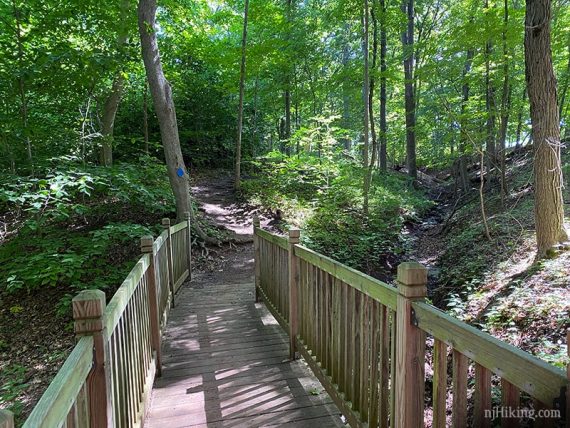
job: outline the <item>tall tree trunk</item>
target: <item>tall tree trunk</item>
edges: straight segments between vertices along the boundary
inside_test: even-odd
[[[562,192],[563,181],[560,156],[561,152],[559,120],[559,113],[557,104],[556,83],[552,62],[550,35],[551,11],[551,0],[526,0],[525,37],[525,71],[528,90],[534,147],[535,215],[538,257],[543,257],[553,245],[568,239],[568,234],[564,227],[564,212]]]
[[[284,131],[285,147],[285,152],[290,156],[291,122],[291,71],[292,67],[288,60],[286,67],[285,91],[284,93],[285,115]],[[291,55],[292,27],[292,9],[293,7],[292,0],[286,0],[286,7],[287,33],[286,33],[288,48],[288,54]]]
[[[491,74],[491,56],[493,52],[493,42],[489,38],[485,45],[485,75],[486,97],[485,96],[487,118],[486,119],[486,153],[487,175],[487,186],[492,187],[495,175],[492,171],[496,163],[496,143],[495,139],[496,135],[495,126],[496,116],[495,91]],[[485,0],[485,8],[488,8],[488,0]]]
[[[379,154],[381,171],[386,172],[387,168],[387,119],[386,115],[387,95],[387,80],[386,76],[387,68],[386,58],[387,54],[387,43],[386,20],[386,0],[380,0],[380,53],[380,69],[381,73],[380,78],[380,156]]]
[[[458,175],[461,183],[461,187],[464,192],[468,191],[470,186],[467,168],[468,159],[467,150],[467,136],[466,111],[468,100],[469,102],[470,87],[468,79],[468,75],[471,69],[474,52],[471,48],[466,52],[466,58],[462,75],[463,82],[462,87],[461,115],[460,122],[460,129],[459,154]]]
[[[124,85],[124,79],[122,70],[119,70],[114,79],[111,90],[104,104],[101,125],[102,142],[100,156],[100,163],[104,166],[111,166],[113,162],[113,150],[114,128],[115,118],[122,96]],[[122,49],[128,40],[127,27],[123,24],[119,33],[117,44],[119,49]],[[121,4],[121,19],[124,23],[129,11],[129,0],[123,0]]]
[[[369,174],[371,177],[373,169],[376,167],[376,162],[378,155],[378,144],[374,116],[374,95],[376,80],[378,48],[378,30],[377,7],[377,0],[372,0],[372,4],[370,10],[370,18],[372,19],[373,33],[373,41],[371,73],[369,77],[369,96],[368,104],[370,128],[370,134],[372,145],[372,152],[369,167]]]
[[[370,184],[369,163],[369,94],[370,90],[369,71],[369,9],[368,0],[364,0],[363,15],[363,30],[362,47],[364,63],[363,72],[363,100],[364,104],[363,119],[363,169],[365,167],[363,197],[364,195],[363,211],[366,216],[368,213],[368,204]]]
[[[115,118],[116,116],[122,95],[124,84],[124,78],[122,77],[122,73],[118,73],[114,81],[110,92],[104,104],[103,113],[101,121],[101,128],[102,142],[100,156],[100,163],[104,166],[112,166],[113,160],[113,139]]]
[[[143,96],[143,127],[144,149],[146,154],[149,155],[149,138],[148,115],[148,82],[149,81],[145,80]]]
[[[17,6],[15,0],[12,0],[12,9],[15,21],[16,31],[17,53],[18,69],[18,90],[21,104],[20,108],[20,112],[22,123],[22,129],[26,147],[27,156],[31,174],[34,175],[34,166],[31,140],[29,135],[28,112],[28,105],[26,84],[24,76],[24,57],[23,34],[21,20],[21,11]]]
[[[350,101],[348,85],[350,80],[344,77],[342,85],[342,94],[343,98],[342,111],[342,121],[344,130],[349,129],[350,123]],[[342,62],[343,72],[347,76],[350,57],[350,43],[349,45],[350,28],[349,24],[345,22],[346,39],[343,46]],[[351,147],[351,142],[350,137],[343,137],[344,147],[346,151],[349,151]]]
[[[507,34],[509,14],[508,11],[508,0],[504,0],[504,13],[502,39],[503,45],[503,89],[501,105],[501,112],[499,136],[499,145],[500,183],[500,188],[501,202],[504,207],[507,192],[508,192],[506,180],[506,165],[505,161],[506,153],[506,142],[510,109],[512,90],[509,79],[509,52],[507,42]]]
[[[191,211],[188,174],[181,151],[176,116],[175,107],[172,96],[172,89],[163,72],[157,38],[156,20],[157,0],[139,0],[138,9],[138,17],[139,31],[141,39],[142,53],[150,89],[160,129],[170,184],[176,201],[176,212],[179,219],[183,218],[185,212]]]
[[[413,74],[414,66],[414,0],[403,0],[401,8],[403,13],[407,15],[407,23],[405,31],[402,34],[402,38],[404,57],[405,99],[406,133],[406,152],[408,173],[411,178],[417,180],[416,151],[416,135],[415,131],[416,121],[415,106],[416,106],[414,90],[414,78]]]
[[[241,172],[241,148],[243,119],[243,108],[245,84],[246,64],[246,53],[247,31],[249,0],[245,0],[243,28],[240,73],[239,94],[238,117],[236,146],[235,157],[235,175],[234,186],[236,190],[240,190]]]

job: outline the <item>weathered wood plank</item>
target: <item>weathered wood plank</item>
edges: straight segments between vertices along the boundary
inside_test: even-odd
[[[474,403],[474,425],[478,427],[485,428],[491,427],[491,418],[485,416],[485,411],[491,410],[491,373],[488,369],[475,362],[475,380]]]
[[[287,250],[288,248],[287,238],[282,236],[278,236],[259,228],[255,228],[255,234],[264,240],[276,245],[281,248]]]
[[[183,221],[170,227],[170,233],[173,234],[185,229],[189,226],[188,225],[187,221]]]
[[[434,338],[433,363],[433,428],[446,428],[446,409],[447,387],[447,344]]]
[[[453,348],[453,359],[452,382],[453,392],[452,415],[452,424],[453,428],[467,428],[467,390],[468,368],[468,361],[467,357],[457,350]]]
[[[93,353],[93,337],[83,337],[78,342],[65,362],[60,370],[57,374],[24,424],[24,428],[37,428],[58,426],[60,422],[66,420],[67,416],[75,401],[91,369]]]
[[[392,309],[396,310],[396,302],[397,290],[391,286],[370,276],[349,267],[300,245],[295,245],[295,254],[300,258],[315,266],[316,266],[360,291]]]
[[[550,403],[560,395],[560,389],[566,385],[567,381],[564,372],[513,346],[503,342],[460,321],[425,303],[414,303],[413,307],[415,311],[419,327],[446,343],[469,358],[503,378],[541,402]]]

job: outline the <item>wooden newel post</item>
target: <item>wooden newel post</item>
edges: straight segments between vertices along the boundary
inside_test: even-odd
[[[156,273],[154,259],[153,247],[154,241],[152,236],[145,236],[141,238],[141,253],[149,255],[148,280],[148,294],[149,308],[150,330],[150,336],[152,348],[155,354],[156,368],[156,372],[157,376],[161,376],[161,343],[160,320],[160,314],[158,293],[156,279]]]
[[[14,418],[12,412],[11,412],[7,410],[0,410],[0,428],[14,428]]]
[[[191,239],[191,217],[190,212],[185,212],[184,214],[187,224],[187,255],[188,275],[188,279],[190,282],[192,275],[192,262]]]
[[[72,306],[74,321],[74,330],[78,339],[84,336],[92,336],[94,345],[93,360],[93,367],[86,381],[89,400],[90,425],[94,427],[113,427],[111,395],[111,378],[107,332],[104,321],[104,313],[106,305],[105,293],[100,290],[84,290],[72,299]]]
[[[173,264],[172,243],[171,224],[169,218],[162,218],[162,224],[163,228],[167,231],[167,241],[165,244],[167,245],[168,275],[168,281],[170,293],[171,301],[171,307],[173,308],[175,307],[174,294],[174,282],[175,282],[173,270]]]
[[[395,384],[395,400],[396,404],[395,417],[395,428],[419,428],[424,426],[424,394],[425,372],[424,362],[425,358],[425,333],[416,326],[415,317],[412,306],[413,301],[424,300],[426,295],[427,269],[419,263],[407,262],[398,266],[397,276],[398,288],[396,326],[396,361]]]
[[[260,220],[258,216],[253,216],[253,229],[254,251],[255,278],[255,302],[260,302],[260,296],[259,289],[261,285],[260,282],[260,268],[261,270],[260,261],[260,247],[259,238],[256,233],[256,229],[260,228]]]
[[[289,229],[288,242],[289,289],[289,325],[290,329],[289,333],[290,341],[290,359],[293,360],[296,358],[296,339],[298,332],[298,294],[299,272],[299,260],[294,251],[294,246],[300,242],[300,230],[295,228]]]

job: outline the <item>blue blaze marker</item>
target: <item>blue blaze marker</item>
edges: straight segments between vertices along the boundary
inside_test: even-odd
[[[184,170],[182,168],[178,168],[177,171],[177,173],[178,177],[182,177],[184,174]]]

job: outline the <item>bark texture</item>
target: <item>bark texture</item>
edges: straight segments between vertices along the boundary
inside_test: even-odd
[[[163,72],[156,33],[156,14],[157,4],[156,0],[140,0],[138,6],[138,15],[139,31],[141,39],[142,53],[151,94],[159,124],[170,184],[176,201],[176,212],[179,219],[184,218],[184,213],[190,211],[190,198],[188,176],[181,151],[176,116],[171,87]],[[178,170],[183,173],[180,177]]]
[[[113,139],[115,118],[121,100],[124,84],[124,79],[120,72],[115,78],[109,95],[104,104],[101,126],[102,142],[100,156],[100,163],[105,166],[112,166],[113,160]]]
[[[564,226],[564,212],[562,194],[562,185],[563,181],[560,155],[561,149],[560,140],[559,113],[557,104],[556,81],[553,69],[550,38],[551,0],[526,0],[525,34],[525,67],[530,109],[534,147],[535,215],[538,253],[538,257],[544,256],[553,245],[569,239]]]
[[[248,18],[249,0],[245,0],[244,13],[244,19],[242,41],[242,47],[240,71],[239,96],[238,111],[237,137],[236,141],[235,160],[235,171],[234,186],[236,190],[240,188],[241,172],[241,146],[242,138],[243,116],[244,91],[245,87],[246,59],[247,28]]]
[[[408,175],[415,180],[417,177],[416,154],[416,136],[415,132],[416,120],[415,108],[416,104],[415,100],[414,81],[414,17],[414,0],[403,0],[402,7],[402,11],[407,15],[407,23],[405,31],[402,34],[402,40],[404,55],[405,98],[406,137],[406,151]]]

